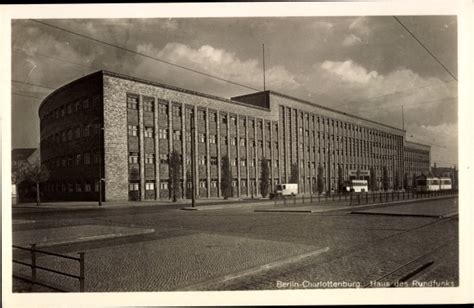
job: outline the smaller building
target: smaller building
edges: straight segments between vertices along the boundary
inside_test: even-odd
[[[430,160],[431,146],[418,143],[404,141],[404,175],[405,187],[410,188],[414,186],[414,182],[416,177],[421,175],[425,175],[429,174],[430,170]]]

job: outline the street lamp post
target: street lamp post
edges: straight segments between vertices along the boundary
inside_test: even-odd
[[[101,206],[102,206],[102,153],[101,149],[102,143],[102,136],[104,129],[101,125],[101,127],[99,133],[99,175],[99,194],[98,205]]]
[[[195,160],[194,156],[195,148],[194,150],[195,144],[195,126],[194,115],[195,117],[194,110],[191,116],[191,173],[192,195],[192,199],[191,206],[195,208]]]

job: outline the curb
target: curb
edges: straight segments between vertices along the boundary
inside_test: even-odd
[[[329,251],[329,247],[314,250],[300,255],[278,260],[273,262],[251,268],[244,270],[239,271],[219,277],[208,280],[176,289],[178,291],[194,291],[202,289],[214,285],[219,284],[246,276],[259,273],[268,270],[288,264],[297,262],[309,257],[316,256]]]
[[[118,238],[122,237],[133,236],[143,235],[153,233],[156,231],[151,228],[143,229],[139,232],[129,233],[115,233],[111,234],[95,235],[87,236],[71,239],[39,243],[36,243],[36,247],[50,247],[64,245],[69,244],[73,244],[99,240],[108,239]],[[26,244],[24,243],[15,244],[20,246]]]

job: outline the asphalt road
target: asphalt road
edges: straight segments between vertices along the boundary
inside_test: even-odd
[[[417,286],[413,281],[426,283],[444,281],[447,286],[458,286],[458,216],[444,218],[403,215],[375,215],[353,214],[348,210],[309,214],[299,213],[259,213],[250,208],[243,208],[207,211],[181,211],[181,206],[168,205],[157,207],[145,207],[114,209],[94,209],[67,211],[49,211],[44,213],[35,209],[14,211],[12,219],[31,220],[35,222],[13,225],[13,231],[93,224],[102,225],[152,228],[156,231],[151,234],[57,246],[54,251],[65,253],[83,251],[90,255],[120,258],[121,268],[114,268],[113,262],[103,265],[112,269],[117,280],[131,279],[128,284],[137,286],[126,290],[167,290],[166,278],[176,291],[185,287],[188,277],[169,278],[175,272],[158,270],[155,276],[146,275],[148,282],[144,286],[140,280],[150,270],[149,263],[127,252],[139,249],[139,256],[147,256],[154,252],[161,261],[153,264],[153,268],[184,270],[176,262],[185,250],[191,262],[182,265],[194,283],[200,282],[198,289],[211,290],[242,290],[364,287]],[[244,269],[236,265],[244,262],[248,268],[257,264],[268,263],[289,251],[295,251],[292,255],[327,246],[329,250],[324,253],[224,281],[218,281],[210,279]],[[457,197],[433,201],[425,201],[407,204],[407,207],[419,206],[438,211],[442,206],[457,207]],[[123,291],[122,283],[105,285],[95,284],[96,288],[89,291]],[[220,253],[221,257],[213,260],[213,267],[206,263],[212,256]],[[134,273],[129,273],[123,267],[133,268]],[[232,251],[232,255],[222,254],[224,250]],[[248,251],[240,253],[235,247]],[[271,255],[275,250],[279,255]],[[161,253],[156,247],[162,247]]]

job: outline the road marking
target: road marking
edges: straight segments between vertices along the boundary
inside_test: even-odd
[[[298,262],[306,258],[316,256],[329,251],[329,247],[319,249],[315,250],[299,255],[279,260],[273,262],[258,266],[248,269],[232,273],[219,277],[208,280],[176,289],[180,291],[192,291],[201,290],[214,285],[219,284],[250,275],[256,274],[267,270],[272,269],[283,266],[289,264]]]

